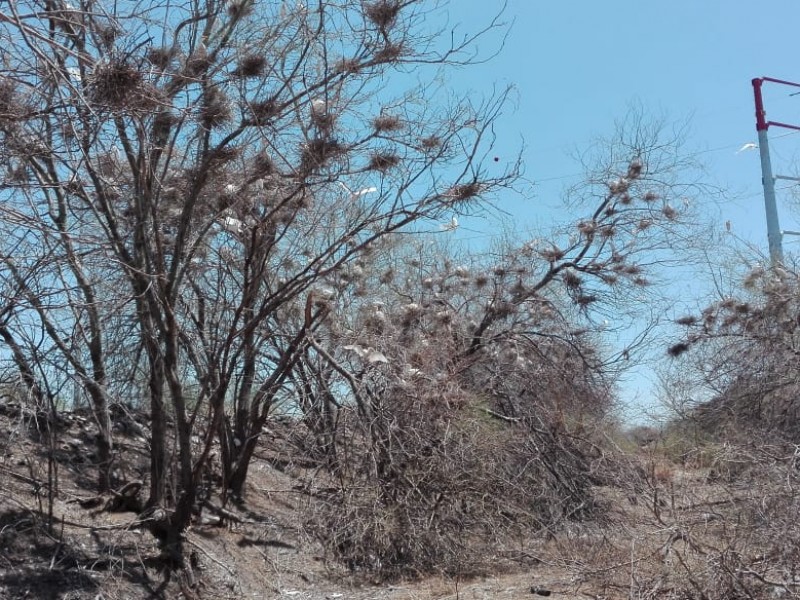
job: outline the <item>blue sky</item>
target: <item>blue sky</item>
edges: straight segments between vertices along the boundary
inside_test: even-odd
[[[615,120],[623,119],[632,104],[639,104],[647,113],[689,123],[685,152],[694,153],[706,169],[706,182],[726,190],[723,197],[698,198],[698,211],[717,222],[720,233],[729,219],[733,235],[766,251],[766,231],[758,150],[737,152],[744,144],[756,141],[752,78],[765,76],[800,81],[800,65],[796,53],[796,24],[800,17],[798,0],[674,0],[670,2],[508,0],[505,19],[514,21],[502,52],[486,64],[466,69],[457,84],[483,91],[494,85],[514,84],[517,106],[504,114],[498,128],[498,152],[516,153],[524,139],[525,176],[536,183],[531,191],[534,201],[512,196],[499,202],[500,207],[512,214],[520,230],[545,228],[554,215],[544,207],[555,206],[565,185],[576,181],[581,168],[570,155],[591,143],[599,135],[612,134]],[[497,0],[455,0],[451,6],[451,22],[475,32],[502,4]],[[773,167],[776,174],[791,175],[800,153],[800,136],[775,128],[770,130]],[[770,120],[800,124],[800,96],[790,96],[792,88],[765,86],[765,106]],[[623,390],[628,400],[647,407],[654,392],[646,369],[633,374]],[[800,211],[792,212],[786,182],[778,182],[778,202],[782,229],[800,230]],[[464,227],[485,236],[485,225],[463,220]],[[800,238],[785,238],[785,250],[800,249]],[[486,39],[482,46],[488,52],[496,40]],[[567,212],[554,217],[568,218]]]
[[[741,0],[715,1],[630,2],[621,0],[544,2],[536,0],[509,0],[506,15],[514,21],[503,51],[489,63],[463,71],[465,84],[479,91],[494,83],[515,85],[518,108],[507,111],[501,121],[500,150],[504,137],[511,154],[519,147],[519,138],[524,138],[526,177],[538,182],[533,195],[549,202],[580,169],[569,154],[589,144],[596,136],[612,133],[615,120],[623,119],[632,104],[640,104],[648,113],[677,121],[690,120],[686,152],[695,152],[708,171],[708,182],[726,188],[731,205],[722,207],[722,224],[730,218],[735,232],[755,244],[766,244],[758,151],[735,153],[743,144],[756,141],[751,78],[765,76],[800,81],[800,64],[795,55],[796,24],[800,15],[800,3],[790,0],[754,2]],[[765,86],[768,118],[800,124],[800,96],[790,97],[791,88]],[[800,135],[777,138],[787,131],[774,129],[771,133],[775,172],[787,173],[796,154],[800,156]],[[451,17],[468,31],[477,29],[501,3],[496,1],[457,0],[453,7],[469,6],[469,10]],[[782,221],[792,221],[786,205],[781,207]],[[536,214],[527,215],[535,225]],[[483,48],[492,47],[488,39]]]

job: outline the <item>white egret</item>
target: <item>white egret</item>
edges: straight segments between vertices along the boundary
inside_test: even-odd
[[[738,150],[737,150],[735,154],[738,154],[742,152],[747,151],[758,149],[758,145],[755,143],[749,142],[751,143],[746,143]]]
[[[459,226],[459,222],[456,216],[453,216],[450,221],[451,222],[440,224],[440,230],[445,231],[452,231],[456,230]]]
[[[385,355],[379,351],[371,347],[365,348],[357,344],[353,344],[342,347],[345,350],[353,352],[363,360],[371,364],[380,363],[389,363],[389,361]]]
[[[341,181],[338,181],[339,185],[350,195],[350,199],[355,200],[364,195],[374,193],[378,191],[377,187],[372,186],[364,188],[354,192],[345,184]]]

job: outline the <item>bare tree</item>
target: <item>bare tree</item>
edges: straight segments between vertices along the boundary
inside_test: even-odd
[[[410,243],[387,244],[324,279],[322,306],[326,307],[289,379],[299,388],[298,409],[310,433],[305,442],[331,475],[319,485],[331,497],[329,506],[311,519],[311,529],[329,549],[353,567],[377,569],[389,575],[443,569],[456,573],[486,548],[480,543],[467,548],[465,538],[485,543],[515,530],[557,526],[563,520],[593,511],[591,485],[602,479],[593,466],[603,458],[590,439],[613,405],[614,385],[624,354],[634,352],[642,337],[612,352],[604,345],[603,318],[633,318],[638,309],[625,307],[632,297],[652,301],[639,303],[638,314],[649,318],[648,307],[658,299],[647,279],[676,257],[670,246],[686,234],[683,196],[692,187],[676,184],[682,165],[655,129],[635,128],[622,145],[607,146],[611,156],[577,193],[587,216],[541,238],[508,244],[482,256],[457,252],[426,237]]]
[[[680,414],[682,418],[696,423],[707,432],[736,439],[756,435],[760,439],[764,433],[795,443],[798,439],[796,394],[798,387],[796,363],[798,344],[798,316],[800,309],[797,304],[798,274],[789,264],[765,268],[763,256],[761,264],[752,260],[740,286],[703,309],[699,314],[682,316],[677,322],[685,329],[685,335],[668,349],[681,373],[679,381],[690,382],[693,402],[686,402]]]
[[[5,167],[4,226],[17,232],[5,239],[2,276],[20,300],[7,310],[6,342],[14,349],[15,331],[34,315],[58,357],[56,365],[86,388],[99,426],[100,486],[108,487],[112,447],[109,416],[110,389],[121,397],[145,380],[151,421],[149,524],[171,558],[181,560],[181,533],[189,522],[215,440],[221,444],[227,487],[242,492],[250,458],[273,400],[286,382],[326,309],[317,303],[311,289],[323,278],[346,267],[388,233],[407,229],[420,220],[448,218],[513,180],[514,171],[490,175],[480,162],[505,94],[478,102],[454,101],[448,108],[433,104],[427,86],[390,95],[382,86],[393,70],[418,69],[421,77],[439,67],[473,61],[473,38],[443,37],[425,27],[438,9],[420,1],[328,2],[305,4],[243,2],[130,5],[82,0],[76,5],[48,0],[12,3],[0,19],[7,44],[0,52],[0,133]],[[36,384],[28,373],[39,356],[20,352],[17,363],[32,390]],[[285,312],[301,311],[295,330],[276,333]],[[177,474],[174,494],[166,490],[172,464]],[[112,387],[107,368],[115,367]]]

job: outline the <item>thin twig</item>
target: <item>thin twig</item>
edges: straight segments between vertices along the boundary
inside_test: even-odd
[[[196,548],[202,552],[207,557],[212,561],[218,565],[226,570],[229,574],[233,576],[236,574],[234,569],[229,567],[219,560],[214,557],[209,551],[204,548],[198,543],[189,539],[186,539],[186,543]]]

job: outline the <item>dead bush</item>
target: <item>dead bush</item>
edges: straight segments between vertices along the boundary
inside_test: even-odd
[[[605,491],[612,496],[626,494],[616,499],[620,511],[611,517],[608,526],[584,528],[577,534],[557,538],[548,557],[553,562],[567,565],[581,573],[584,581],[612,597],[722,600],[733,598],[794,598],[800,596],[800,582],[796,566],[800,558],[800,529],[795,516],[800,506],[797,469],[797,450],[795,446],[767,444],[762,442],[749,445],[714,445],[718,464],[737,465],[738,469],[712,481],[705,476],[707,469],[694,470],[676,467],[668,479],[661,477],[659,462],[653,469],[645,469],[640,481],[619,479],[617,487]]]
[[[591,495],[590,462],[574,441],[550,430],[528,427],[524,421],[511,423],[492,415],[468,397],[463,398],[459,411],[446,410],[441,394],[396,389],[387,394],[371,420],[353,419],[340,441],[338,470],[334,473],[335,483],[326,487],[326,502],[312,504],[307,528],[333,556],[355,571],[373,572],[384,578],[439,573],[450,575],[476,574],[488,569],[499,543],[590,514],[597,509]]]

